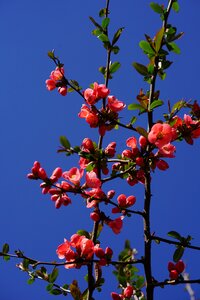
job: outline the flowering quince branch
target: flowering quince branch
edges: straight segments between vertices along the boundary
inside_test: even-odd
[[[121,289],[121,293],[111,292],[112,300],[128,299],[141,300],[154,300],[154,288],[161,286],[194,283],[200,283],[199,279],[185,281],[182,274],[185,269],[185,264],[181,259],[186,248],[200,250],[200,247],[190,245],[191,236],[183,237],[175,230],[168,233],[175,241],[154,235],[151,231],[151,199],[152,173],[157,169],[164,171],[170,168],[165,159],[175,157],[176,148],[173,142],[185,140],[188,144],[193,145],[195,139],[200,137],[200,105],[196,102],[181,100],[172,106],[168,103],[169,113],[164,115],[164,120],[154,121],[153,111],[164,103],[159,98],[160,91],[156,91],[156,81],[158,77],[165,80],[165,71],[172,63],[166,59],[170,51],[178,52],[174,41],[181,37],[182,33],[177,34],[175,28],[168,24],[168,20],[171,10],[178,11],[179,5],[177,0],[168,0],[167,8],[151,1],[151,7],[162,18],[162,26],[153,39],[145,34],[146,40],[140,42],[140,46],[149,59],[149,64],[145,66],[139,63],[133,63],[134,68],[141,74],[149,85],[149,90],[145,93],[142,89],[137,96],[138,103],[128,105],[128,110],[139,110],[139,115],[146,113],[147,119],[147,130],[140,126],[132,127],[136,120],[135,116],[127,126],[119,121],[119,114],[126,107],[125,103],[112,94],[108,86],[113,74],[120,68],[120,63],[111,61],[112,54],[117,54],[120,50],[117,43],[123,31],[123,27],[119,28],[111,39],[108,29],[110,21],[109,14],[110,0],[106,0],[106,6],[98,13],[101,20],[100,24],[90,17],[95,28],[92,32],[100,41],[106,50],[106,65],[98,69],[104,75],[104,83],[93,82],[90,87],[83,90],[77,81],[68,79],[65,74],[64,66],[55,55],[54,51],[50,51],[48,55],[57,66],[46,81],[46,86],[49,91],[56,89],[63,97],[74,90],[84,101],[78,116],[86,121],[91,128],[97,128],[99,136],[97,144],[88,137],[84,138],[80,146],[71,147],[70,143],[65,136],[60,137],[61,147],[57,152],[65,152],[67,156],[77,154],[79,158],[79,167],[73,167],[65,172],[58,166],[49,177],[45,170],[38,161],[34,162],[31,172],[27,175],[29,179],[43,181],[40,185],[43,194],[49,194],[57,209],[72,204],[70,194],[81,196],[84,200],[86,207],[92,210],[89,217],[93,222],[93,228],[91,232],[84,230],[79,230],[68,239],[58,246],[56,252],[59,259],[64,259],[64,262],[45,262],[29,258],[20,251],[10,255],[8,243],[4,245],[0,254],[6,261],[10,258],[23,259],[17,267],[29,275],[29,284],[38,278],[48,282],[47,290],[54,295],[67,295],[69,292],[74,300],[93,300],[95,291],[100,291],[104,282],[103,273],[103,267],[111,265],[115,268],[114,273]],[[126,241],[117,261],[113,259],[114,252],[108,245],[105,249],[101,247],[100,238],[101,232],[106,224],[116,234],[120,234],[123,226],[123,221],[133,214],[140,215],[143,220],[144,242],[144,255],[139,259],[135,258],[137,251],[131,247],[130,242]],[[152,267],[152,241],[176,245],[176,249],[173,256],[173,262],[168,262],[169,279],[159,282],[154,279]],[[143,211],[130,209],[136,202],[136,196],[122,194],[116,195],[114,189],[104,193],[104,186],[117,178],[125,180],[131,186],[141,183],[144,189],[144,202]],[[87,271],[87,287],[84,292],[80,291],[78,284],[75,280],[69,285],[61,286],[55,283],[58,276],[58,269],[61,265],[68,269],[86,267]],[[117,126],[133,131],[140,137],[130,136],[126,141],[126,148],[116,157],[116,142],[111,142],[103,148],[105,135]],[[116,218],[111,218],[103,208],[108,205],[112,205],[112,214],[121,214]],[[144,276],[138,275],[134,264],[141,264],[144,268]],[[191,111],[182,118],[177,115],[184,107]],[[54,267],[49,274],[45,266]]]

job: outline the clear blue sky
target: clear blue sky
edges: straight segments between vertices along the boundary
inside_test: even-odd
[[[2,245],[6,242],[10,244],[12,251],[20,249],[28,256],[42,260],[53,260],[57,258],[55,252],[58,245],[62,242],[64,237],[68,238],[79,229],[84,228],[90,231],[93,223],[89,220],[89,210],[85,209],[81,197],[74,197],[73,205],[56,210],[50,199],[41,195],[38,183],[27,180],[26,175],[36,159],[50,172],[57,166],[62,166],[63,170],[68,170],[78,162],[76,158],[71,159],[56,153],[59,145],[59,135],[66,135],[73,145],[79,145],[85,136],[97,140],[97,129],[90,130],[85,121],[77,117],[83,100],[75,93],[64,97],[55,92],[48,92],[45,87],[45,82],[54,66],[46,54],[54,48],[57,54],[65,65],[66,74],[72,79],[78,80],[83,88],[87,88],[94,81],[103,82],[103,78],[98,71],[98,67],[105,64],[105,52],[100,42],[90,34],[93,27],[87,16],[96,17],[100,8],[104,6],[104,1],[79,0],[67,1],[62,0],[58,1],[49,0],[37,1],[23,0],[15,1],[1,1],[0,8],[1,70],[1,87],[0,91],[1,103],[0,115],[1,149],[1,199],[0,222],[1,232],[0,241]],[[200,204],[199,199],[199,141],[195,141],[194,148],[182,142],[177,147],[176,159],[171,159],[169,172],[156,172],[153,182],[152,231],[165,237],[168,231],[175,229],[184,235],[190,234],[195,238],[193,243],[200,246],[199,217]],[[137,45],[146,33],[152,36],[161,25],[159,17],[149,7],[149,1],[128,1],[111,0],[111,32],[124,25],[125,29],[119,44],[121,50],[119,55],[112,58],[121,62],[122,66],[110,84],[111,93],[128,104],[133,103],[140,88],[148,88],[131,66],[133,60],[146,64],[146,59]],[[173,14],[170,22],[178,27],[178,31],[184,31],[185,35],[178,43],[182,51],[180,56],[171,56],[175,61],[170,69],[164,82],[158,82],[157,88],[161,90],[161,98],[166,102],[169,98],[172,103],[183,98],[187,100],[200,98],[199,85],[199,71],[200,67],[199,54],[199,18],[200,4],[198,0],[180,1],[181,10],[178,15]],[[53,298],[45,290],[46,283],[38,281],[30,286],[26,284],[27,275],[15,268],[16,260],[0,263],[0,300],[27,299],[31,300],[40,299],[47,300]],[[124,229],[120,235],[114,237],[109,229],[104,230],[105,246],[109,243],[118,250],[122,249],[124,239],[130,238],[132,246],[138,249],[140,257],[142,253],[142,221],[136,216],[125,222]],[[167,262],[172,259],[174,247],[161,245],[153,247],[153,268],[158,281],[168,278]],[[182,286],[156,290],[156,300],[179,299],[186,300],[190,298]],[[199,253],[188,250],[183,257],[192,278],[200,278],[200,273],[198,267]],[[136,208],[142,208],[143,197],[142,186],[132,189],[126,185],[122,185],[120,180],[113,184],[118,193],[134,194],[137,198]],[[121,129],[119,131],[107,134],[106,141],[110,142],[118,138],[118,150],[125,148],[125,140],[130,134]],[[59,284],[68,283],[73,279],[85,275],[86,270],[71,272],[62,268]],[[117,282],[106,277],[108,282],[101,294],[94,299],[109,299],[110,290],[116,290]],[[197,297],[200,297],[200,287],[194,286]],[[131,112],[122,112],[124,118],[126,113],[131,117]]]

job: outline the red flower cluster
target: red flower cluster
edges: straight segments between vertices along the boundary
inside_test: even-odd
[[[89,88],[84,91],[83,94],[86,102],[89,106],[89,107],[85,104],[82,105],[80,113],[77,115],[81,118],[85,118],[86,122],[90,125],[91,128],[94,128],[99,127],[99,131],[100,135],[104,135],[106,131],[111,130],[116,125],[112,122],[118,119],[118,112],[122,110],[126,105],[121,101],[119,100],[114,96],[109,95],[110,91],[104,84],[99,84],[95,82],[94,81],[93,88]],[[98,110],[94,105],[95,104],[101,99],[106,99],[107,97],[107,104],[105,108],[105,109]]]
[[[134,294],[134,289],[133,287],[129,285],[130,286],[128,286],[123,290],[123,294],[118,294],[114,292],[111,293],[111,296],[113,300],[117,300],[130,299]]]
[[[108,247],[104,251],[101,247],[100,249],[100,244],[94,245],[93,241],[82,235],[77,234],[73,234],[75,235],[72,235],[70,241],[64,239],[64,243],[58,246],[56,252],[60,260],[61,259],[66,259],[67,264],[66,262],[65,268],[69,269],[70,268],[80,268],[84,263],[84,261],[92,260],[94,253],[99,259],[100,257],[99,265],[103,266],[107,264],[111,260],[113,253],[112,249]],[[75,250],[71,249],[74,248]]]
[[[77,234],[73,234],[75,235],[72,235],[70,241],[67,241],[65,238],[63,244],[59,245],[56,251],[57,255],[58,255],[59,259],[66,259],[66,262],[72,262],[74,263],[64,265],[66,266],[64,267],[68,269],[71,268],[79,268],[83,265],[83,261],[81,260],[90,260],[92,257],[94,253],[94,245],[93,241],[83,236]],[[81,264],[75,263],[74,262],[75,260],[81,262]],[[72,251],[71,247],[76,249]]]
[[[50,79],[48,79],[45,81],[47,89],[50,91],[55,90],[53,89],[58,88],[58,92],[62,95],[65,96],[67,93],[66,80],[64,78],[64,70],[63,66],[62,68],[57,67],[54,71],[52,71],[50,75]]]
[[[168,265],[169,276],[171,280],[177,280],[180,274],[184,271],[185,267],[184,261],[180,260],[175,264],[173,262],[169,262]]]
[[[112,213],[118,213],[122,211],[123,211],[124,208],[128,208],[135,204],[136,200],[136,197],[132,195],[127,197],[125,196],[127,195],[121,194],[120,194],[117,199],[118,203],[118,207],[116,207],[112,209]]]

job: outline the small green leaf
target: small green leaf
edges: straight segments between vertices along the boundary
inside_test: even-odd
[[[108,36],[105,34],[102,33],[96,37],[103,42],[109,42]]]
[[[54,59],[55,58],[54,54],[54,50],[50,51],[48,51],[48,56],[49,58]]]
[[[135,68],[137,72],[144,76],[148,75],[148,71],[147,67],[139,63],[134,62],[133,64],[132,64],[134,68]]]
[[[30,277],[27,281],[28,284],[30,285],[34,283],[35,279],[33,276],[31,279]]]
[[[111,49],[111,50],[114,54],[118,54],[118,53],[120,49],[118,46],[113,46]]]
[[[112,46],[114,46],[114,45],[118,40],[120,38],[122,31],[123,33],[124,27],[121,28],[119,28],[114,35],[112,42]]]
[[[142,50],[143,50],[145,54],[148,54],[152,56],[153,55],[155,55],[155,51],[147,41],[143,40],[141,41],[140,41],[139,45]]]
[[[66,137],[64,136],[60,136],[60,141],[61,145],[67,149],[69,149],[71,145],[70,144],[70,143]]]
[[[171,46],[171,51],[172,51],[177,54],[180,54],[181,52],[180,48],[173,42],[171,42],[167,44]]]
[[[137,289],[141,289],[144,285],[145,280],[143,276],[138,276],[138,278],[136,282],[136,287]]]
[[[49,282],[51,283],[55,282],[55,281],[57,278],[59,273],[58,268],[54,268],[52,272],[49,276]]]
[[[159,99],[157,100],[155,100],[151,103],[150,108],[151,110],[155,109],[155,108],[160,106],[163,105],[163,101]]]
[[[93,171],[93,169],[97,166],[92,162],[88,164],[86,168],[87,173],[88,172]]]
[[[109,70],[109,71],[111,74],[114,73],[120,68],[121,64],[118,62],[114,62],[110,65]]]
[[[106,8],[104,8],[100,10],[99,13],[99,17],[103,17],[106,16]]]
[[[182,257],[184,253],[185,248],[183,246],[179,246],[175,251],[173,257],[174,262],[178,262]]]
[[[3,260],[7,262],[8,260],[9,262],[10,258],[8,255],[4,255],[3,258]]]
[[[98,28],[102,30],[100,31],[103,31],[103,28],[95,21],[93,17],[89,17],[89,18],[94,25]]]
[[[148,134],[146,130],[144,128],[140,127],[136,127],[136,131],[141,135],[147,138],[148,138]]]
[[[58,289],[54,289],[50,291],[50,294],[55,295],[61,295],[62,293],[62,291]]]
[[[76,233],[81,236],[84,236],[88,238],[89,240],[91,238],[89,232],[85,230],[78,230]]]
[[[102,27],[105,31],[106,30],[110,22],[110,19],[108,18],[104,18],[102,22]]]
[[[105,75],[106,69],[106,68],[102,66],[100,67],[99,68],[99,72],[103,74],[104,75]]]
[[[9,246],[6,242],[3,246],[2,251],[4,253],[8,253],[9,251]]]
[[[162,27],[157,33],[155,37],[155,48],[156,52],[160,52],[159,51],[161,47],[164,33],[164,27]]]
[[[178,2],[177,1],[173,3],[172,6],[173,10],[178,13],[180,9]]]
[[[46,290],[49,292],[52,290],[54,285],[52,284],[54,283],[51,283],[46,286]]]
[[[173,112],[178,111],[182,108],[185,107],[186,102],[183,100],[181,100],[179,101],[173,105],[171,113],[175,113]]]
[[[128,105],[128,110],[139,110],[137,109],[142,110],[144,109],[142,105],[135,103],[131,103],[133,104]]]
[[[133,116],[131,119],[130,124],[134,124],[136,122],[137,118],[138,117]]]
[[[170,231],[169,233],[168,231],[168,236],[169,236],[178,240],[181,241],[182,237],[181,236],[178,232],[174,231]]]
[[[150,6],[154,11],[155,12],[161,14],[163,13],[163,9],[161,5],[160,5],[156,3],[152,2],[151,1]]]
[[[95,28],[92,32],[93,35],[98,36],[102,33],[102,30],[97,28]]]

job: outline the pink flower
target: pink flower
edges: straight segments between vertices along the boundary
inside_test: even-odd
[[[163,170],[165,170],[169,168],[169,167],[168,163],[163,160],[158,160],[156,163],[156,167],[157,165],[158,169]]]
[[[51,79],[48,79],[44,82],[46,83],[46,88],[50,91],[54,90],[56,87],[56,82],[55,81]]]
[[[127,286],[124,290],[123,292],[123,296],[126,298],[131,298],[131,297],[133,294],[134,288],[131,286]]]
[[[64,241],[64,243],[58,246],[57,250],[56,251],[57,254],[59,259],[64,259],[65,257],[65,253],[70,249],[70,245],[69,240],[68,242],[65,238]]]
[[[140,136],[139,139],[139,144],[141,148],[145,148],[146,147],[148,142],[146,138],[144,136]]]
[[[92,140],[88,138],[85,138],[82,143],[81,147],[83,150],[94,151],[94,146]]]
[[[116,151],[116,142],[113,142],[109,143],[109,144],[105,149],[105,154],[110,157],[113,157],[115,155]]]
[[[97,174],[93,171],[89,171],[91,172],[87,172],[86,175],[86,183],[88,187],[93,188],[100,188],[101,186],[101,181],[97,176]]]
[[[167,144],[166,144],[159,148],[158,154],[159,156],[172,158],[175,157],[174,154],[175,150],[176,152],[176,147],[173,145],[169,143]]]
[[[118,112],[122,110],[124,107],[125,109],[126,104],[125,106],[124,102],[120,101],[114,96],[108,96],[108,102],[107,106],[110,107],[108,108],[114,112]]]
[[[51,72],[50,78],[55,81],[57,81],[62,80],[62,79],[64,75],[64,68],[62,67],[63,68],[56,67],[56,68],[55,70]]]
[[[81,169],[79,170],[78,168],[74,167],[72,168],[68,171],[67,171],[62,174],[63,178],[68,180],[74,184],[76,185],[80,184],[80,180],[82,177],[84,172],[85,171]]]
[[[167,124],[164,124],[158,123],[152,126],[151,130],[148,135],[148,139],[150,143],[154,144],[159,148],[160,148],[169,143],[173,138],[173,131],[171,126]]]
[[[102,98],[106,98],[109,95],[110,91],[104,84],[100,84],[100,85],[96,82],[94,82],[93,87],[94,88],[89,88],[84,91],[84,97],[86,101],[89,105],[94,105],[98,100]]]
[[[63,87],[58,87],[58,91],[62,96],[66,96],[67,94],[67,87],[65,86],[61,86]]]
[[[124,217],[122,216],[120,217],[119,217],[116,219],[108,222],[108,226],[112,229],[115,234],[119,234],[121,231],[123,225],[123,221],[122,221]]]
[[[90,109],[84,104],[83,104],[81,108],[81,110],[79,114],[77,115],[81,118],[85,118],[86,122],[90,125],[91,128],[94,128],[98,126],[99,120],[98,116],[95,112]]]
[[[111,295],[112,299],[115,300],[123,300],[123,296],[120,294],[118,294],[114,292],[112,292]]]
[[[133,149],[137,147],[137,139],[135,137],[131,137],[126,140],[126,145],[131,148]]]

